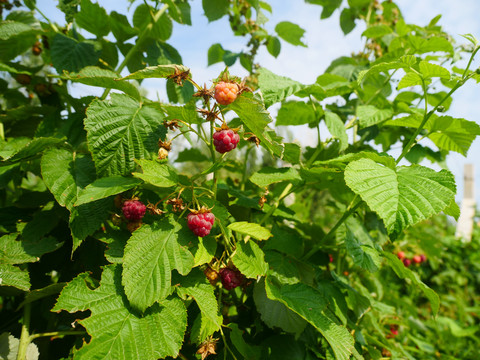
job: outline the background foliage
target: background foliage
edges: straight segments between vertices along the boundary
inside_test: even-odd
[[[478,228],[471,243],[458,242],[445,215],[459,217],[454,176],[446,169],[445,158],[451,151],[465,155],[480,129],[476,123],[448,113],[455,92],[468,81],[480,81],[478,70],[472,70],[479,42],[471,35],[465,35],[465,44],[458,44],[441,28],[438,15],[425,27],[406,23],[394,1],[347,0],[305,0],[322,8],[322,20],[340,12],[340,31],[347,34],[363,21],[363,51],[334,60],[323,74],[309,68],[313,82],[305,84],[265,69],[254,60],[261,47],[277,58],[284,43],[304,47],[302,26],[286,21],[276,24],[274,33],[264,29],[272,5],[256,0],[202,0],[204,14],[210,22],[227,16],[233,33],[246,39],[243,52],[230,51],[227,44],[214,43],[206,52],[208,63],[241,64],[249,73],[235,102],[225,107],[212,102],[211,84],[200,87],[170,40],[175,25],[191,25],[190,2],[183,0],[132,2],[129,15],[107,10],[89,0],[63,0],[57,5],[66,16],[63,24],[54,24],[30,1],[0,2],[0,64],[1,76],[0,151],[0,359],[139,359],[216,357],[227,359],[472,359],[478,357]],[[198,238],[187,228],[187,211],[202,206],[209,207],[217,220],[209,236]],[[274,127],[306,125],[318,131],[318,144],[314,148],[283,140]],[[242,137],[238,148],[225,155],[216,154],[211,135],[225,121]],[[150,210],[141,222],[128,221],[121,213],[121,201],[138,197]],[[141,81],[151,78],[166,88],[168,99],[154,101],[145,97]],[[216,277],[224,267],[241,272],[243,284],[229,291]],[[104,90],[102,97],[80,96],[70,89],[73,82]],[[424,253],[427,261],[406,267],[398,257],[401,250],[408,259]],[[319,124],[326,124],[330,137],[322,142]],[[425,166],[426,160],[443,168],[439,172]],[[458,66],[459,59],[467,59],[464,69]],[[214,83],[229,75],[226,69]]]

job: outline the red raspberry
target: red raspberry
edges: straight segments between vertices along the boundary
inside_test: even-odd
[[[422,254],[420,255],[421,259],[421,262],[426,262],[427,258],[426,255]]]
[[[242,284],[244,280],[244,276],[236,269],[224,268],[219,271],[221,279],[221,281],[223,285],[226,290],[230,290],[237,287]]]
[[[399,251],[397,254],[397,257],[401,260],[403,260],[405,257],[405,253],[403,251]]]
[[[128,200],[123,203],[122,211],[126,219],[129,220],[133,221],[142,219],[145,214],[146,210],[146,206],[140,201],[136,200]]]
[[[206,212],[202,213],[194,214],[196,213],[190,213],[187,218],[189,228],[196,236],[204,237],[208,235],[214,223],[215,217],[211,212]]]
[[[399,327],[395,325],[391,325],[390,328],[391,335],[396,336],[399,334],[398,328]]]
[[[333,256],[330,254],[328,254],[329,258],[329,262],[332,263],[334,260]]]
[[[240,139],[239,135],[230,129],[227,129],[216,131],[213,135],[213,139],[216,151],[223,154],[232,150],[235,149]]]
[[[237,84],[235,83],[222,82],[224,81],[218,83],[215,87],[215,94],[214,96],[217,102],[222,105],[228,105],[232,103],[237,97],[238,91],[239,89]]]
[[[422,257],[419,255],[414,255],[412,259],[414,263],[419,264],[422,262]]]
[[[411,264],[411,260],[407,258],[404,258],[403,261],[404,266],[409,267]]]

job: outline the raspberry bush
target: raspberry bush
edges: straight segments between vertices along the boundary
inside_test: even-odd
[[[362,51],[334,59],[326,70],[304,68],[313,81],[304,83],[273,72],[258,64],[257,53],[279,57],[285,44],[304,47],[302,27],[284,20],[271,29],[266,23],[271,7],[267,2],[250,0],[202,1],[203,11],[209,22],[227,18],[234,36],[240,36],[246,47],[235,51],[217,43],[204,51],[209,65],[223,63],[226,68],[206,85],[197,80],[198,59],[181,58],[171,32],[192,23],[191,4],[186,0],[130,1],[129,14],[106,10],[91,0],[60,1],[58,7],[65,15],[65,23],[57,24],[39,11],[35,1],[0,1],[0,288],[0,359],[107,359],[118,360],[195,359],[477,359],[478,349],[479,228],[471,243],[458,242],[446,216],[459,217],[454,177],[444,164],[450,151],[465,155],[480,131],[478,123],[455,116],[449,109],[463,84],[480,80],[476,55],[480,47],[474,35],[464,35],[465,42],[459,45],[443,30],[438,16],[425,27],[408,23],[395,1],[305,1],[310,9],[321,11],[321,18],[338,17],[344,34],[362,25]],[[281,138],[278,127],[307,125],[319,135],[314,147]],[[145,78],[166,92],[151,97],[142,88]]]

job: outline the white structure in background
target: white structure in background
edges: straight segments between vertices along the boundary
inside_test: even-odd
[[[461,206],[461,210],[457,225],[455,237],[462,238],[462,241],[467,242],[471,241],[473,229],[474,219],[475,212],[476,208],[474,192],[474,168],[473,164],[465,164],[464,169],[464,194]]]

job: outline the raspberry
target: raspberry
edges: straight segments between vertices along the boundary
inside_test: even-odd
[[[399,251],[397,254],[398,259],[403,260],[405,257],[405,253],[403,251]]]
[[[399,334],[398,327],[394,325],[391,325],[390,327],[390,331],[392,336],[397,336]]]
[[[235,149],[240,139],[239,135],[230,129],[226,130],[225,129],[217,131],[213,134],[213,139],[216,151],[223,154],[232,150]]]
[[[411,260],[407,258],[404,258],[403,261],[404,266],[409,267],[411,264]]]
[[[127,220],[131,220],[133,221],[142,219],[145,214],[146,210],[146,206],[141,202],[137,200],[129,200],[124,202],[122,209],[122,211],[124,215]]]
[[[419,264],[422,262],[422,257],[419,255],[414,255],[412,259],[414,263]]]
[[[426,255],[422,254],[420,255],[421,259],[421,262],[425,262],[427,259]]]
[[[237,97],[238,91],[239,89],[237,84],[233,83],[223,82],[223,81],[218,83],[215,87],[215,94],[214,96],[217,102],[222,105],[228,105],[232,103]]]
[[[221,282],[226,290],[230,290],[237,287],[242,284],[244,280],[244,276],[236,269],[224,268],[220,270],[220,272]]]
[[[201,237],[205,237],[209,234],[215,220],[215,216],[210,212],[197,213],[199,214],[190,213],[187,218],[189,229],[196,235]]]

